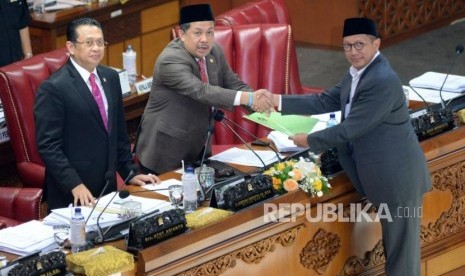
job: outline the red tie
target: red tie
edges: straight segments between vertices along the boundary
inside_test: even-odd
[[[208,83],[208,77],[206,72],[206,68],[205,59],[201,58],[198,61],[199,66],[200,68],[200,72],[201,78],[203,83]]]
[[[104,104],[100,89],[96,83],[95,79],[95,75],[92,73],[89,78],[89,79],[91,86],[92,94],[98,106],[100,113],[101,116],[105,126],[105,129],[108,130],[108,125],[107,127],[108,122],[107,115],[106,113]]]

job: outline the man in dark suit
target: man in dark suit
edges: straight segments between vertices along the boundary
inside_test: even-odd
[[[386,275],[406,275],[413,276],[420,275],[420,232],[422,195],[430,189],[431,181],[424,154],[411,124],[405,97],[400,80],[385,58],[379,52],[380,41],[374,21],[365,18],[349,18],[344,22],[343,47],[346,58],[352,65],[341,81],[335,86],[318,95],[292,96],[283,96],[273,95],[275,106],[285,114],[319,114],[341,110],[342,116],[341,123],[333,127],[310,134],[300,134],[290,137],[299,146],[307,147],[314,152],[320,152],[333,147],[337,148],[340,163],[358,192],[372,202],[390,213],[386,218],[381,220],[386,261]],[[404,215],[410,212],[410,217]]]
[[[180,167],[183,159],[187,164],[199,160],[202,155],[208,129],[211,123],[212,106],[229,110],[238,105],[250,106],[256,110],[265,110],[265,106],[254,104],[259,96],[268,90],[261,89],[254,92],[231,70],[220,47],[214,43],[214,18],[210,7],[208,4],[184,6],[181,11],[179,38],[172,40],[158,57],[155,66],[151,91],[142,119],[136,144],[136,154],[143,168],[148,172],[163,173]],[[211,141],[206,149],[207,155],[211,153]],[[273,106],[271,102],[266,107]]]
[[[99,65],[104,55],[105,42],[100,24],[95,19],[82,18],[73,21],[68,25],[66,46],[71,56],[67,63],[44,82],[38,89],[34,109],[36,129],[36,139],[39,153],[46,167],[45,194],[49,210],[68,206],[71,203],[90,206],[102,191],[108,178],[111,184],[105,193],[116,190],[115,174],[117,170],[124,179],[130,174],[131,170],[138,171],[138,167],[133,163],[129,140],[127,135],[122,102],[122,94],[118,72],[108,67]],[[138,174],[130,180],[129,184],[143,185],[147,182],[159,182],[158,178],[152,175],[144,175]]]

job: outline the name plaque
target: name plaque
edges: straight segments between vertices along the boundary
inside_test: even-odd
[[[127,251],[135,254],[139,251],[155,244],[182,233],[187,229],[184,211],[180,209],[175,209],[173,210],[169,210],[162,213],[148,214],[132,221],[129,226],[129,234],[127,242]]]
[[[271,180],[269,177],[258,175],[250,178],[247,178],[243,181],[234,185],[229,185],[219,192],[217,191],[212,194],[211,206],[226,210],[237,211],[272,197],[275,195]]]

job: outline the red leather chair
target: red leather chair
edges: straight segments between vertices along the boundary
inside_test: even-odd
[[[215,26],[215,40],[223,49],[225,56],[233,71],[237,73],[242,80],[254,89],[265,88],[273,93],[284,94],[289,92],[289,74],[290,66],[289,61],[292,29],[286,24],[251,24],[249,25],[221,26]],[[243,118],[246,112],[243,108],[236,108],[233,112],[225,111],[226,116],[250,132],[259,137],[264,137],[268,135],[269,129]],[[224,144],[241,144],[223,125],[216,123],[215,128],[213,143],[217,145]],[[233,126],[236,131],[249,142],[254,139],[246,134],[237,127]]]
[[[285,0],[260,0],[258,1],[250,2],[216,16],[215,20],[217,26],[229,26],[264,23],[276,23],[285,24],[291,26],[291,20]],[[293,94],[318,93],[322,91],[323,89],[319,87],[308,87],[301,84],[295,47],[293,33],[290,32],[291,39],[289,48],[290,52],[289,59],[289,86],[287,93]]]
[[[1,187],[0,188],[0,229],[7,227],[13,226],[32,220],[37,220],[41,218],[41,209],[42,189],[36,188]]]
[[[69,55],[65,47],[64,48],[37,55],[29,59],[20,61],[0,68],[0,98],[2,102],[11,144],[15,157],[18,174],[20,179],[25,187],[32,187],[43,188],[45,172],[45,168],[38,153],[35,140],[35,129],[33,113],[34,100],[36,91],[40,84],[65,63],[68,59]]]

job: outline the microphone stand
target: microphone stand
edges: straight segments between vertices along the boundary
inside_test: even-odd
[[[430,111],[430,107],[428,103],[421,95],[421,94],[416,91],[412,86],[409,86],[410,89],[412,89],[412,91],[418,95],[424,103],[426,107],[426,111],[428,112]]]
[[[99,244],[103,243],[104,239],[104,235],[105,235],[102,230],[99,223],[100,219],[101,216],[108,207],[113,200],[116,196],[121,191],[123,187],[127,185],[127,184],[135,175],[135,171],[133,170],[131,170],[129,174],[126,179],[125,179],[123,184],[118,190],[112,197],[100,213],[98,217],[97,216],[97,221],[96,225],[97,225],[98,236],[95,240],[95,243]]]
[[[439,94],[441,101],[442,108],[445,109],[446,105],[444,104],[444,100],[442,96],[442,90],[446,82],[446,81],[450,74],[452,70],[453,69],[458,56],[464,51],[464,46],[460,44],[456,46],[456,55],[454,59],[444,80],[440,88],[439,93]]]
[[[231,120],[225,115],[223,111],[219,110],[217,110],[214,116],[215,121],[220,121],[225,120],[229,123],[230,123],[237,127],[244,132],[261,143],[262,145],[267,147],[271,149],[276,155],[279,162],[283,162],[277,151],[272,147],[268,144],[264,142],[259,138],[255,135],[246,129],[235,122]],[[244,144],[244,142],[241,138],[241,142],[243,142]],[[236,135],[238,136],[237,132]]]
[[[267,165],[265,163],[255,151],[248,144],[232,127],[223,121],[221,121],[219,122],[223,124],[222,125],[228,128],[243,144],[258,158],[263,165],[262,171],[263,170],[265,169]]]
[[[105,191],[108,187],[111,179],[113,178],[115,174],[113,172],[109,171],[107,171],[105,175],[106,182],[105,185],[97,199],[97,200],[90,213],[85,223],[86,226],[87,224],[87,223],[89,220],[97,205],[103,195]]]

